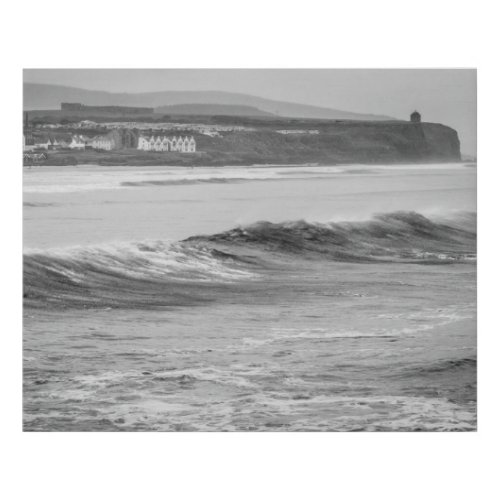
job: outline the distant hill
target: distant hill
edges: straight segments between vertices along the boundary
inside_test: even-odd
[[[221,104],[177,104],[179,105],[162,106],[155,109],[155,112],[168,115],[213,115],[236,116],[277,116],[272,113],[266,112],[251,106]]]
[[[373,120],[389,120],[394,119],[387,116],[355,113],[333,109],[281,101],[277,101],[244,94],[215,91],[169,91],[142,93],[113,93],[101,91],[94,91],[70,87],[54,85],[30,83],[25,82],[23,89],[24,98],[23,103],[23,110],[41,110],[60,109],[61,102],[75,102],[88,105],[103,106],[135,106],[159,108],[159,113],[168,114],[164,107],[169,107],[181,105],[211,105],[249,108],[253,108],[264,114],[276,115],[284,117],[311,118],[322,119]]]

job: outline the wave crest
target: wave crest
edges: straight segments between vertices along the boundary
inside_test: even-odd
[[[202,297],[195,298],[190,289],[195,282],[198,287],[204,284],[222,284],[254,276],[235,256],[214,249],[161,242],[145,242],[128,244],[82,247],[44,252],[30,252],[24,255],[24,298],[36,302],[40,301],[57,305],[71,305],[113,307],[124,305],[175,305],[203,301]]]
[[[415,212],[394,212],[377,215],[371,220],[362,222],[312,223],[302,220],[282,223],[260,222],[210,236],[198,236],[189,238],[184,241],[231,246],[259,247],[272,252],[315,255],[341,261],[363,261],[405,259],[415,261],[450,261],[474,259],[476,250],[475,213],[460,214],[460,218],[433,221]]]
[[[475,258],[476,235],[475,230],[475,214],[462,214],[455,219],[432,220],[413,212],[396,212],[378,215],[366,222],[313,223],[298,221],[280,223],[260,222],[209,236],[196,236],[172,245],[161,241],[87,247],[41,252],[29,252],[24,255],[24,297],[30,305],[37,307],[41,305],[88,307],[149,307],[171,305],[189,305],[211,300],[220,292],[226,293],[228,284],[257,277],[276,264],[273,254],[279,253],[281,261],[284,254],[293,259],[325,259],[344,262],[386,262],[451,263]]]

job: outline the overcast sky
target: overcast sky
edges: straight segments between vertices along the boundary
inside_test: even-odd
[[[26,69],[24,73],[24,81],[35,83],[46,83],[70,86],[93,90],[131,93],[166,90],[216,90],[245,93],[267,98],[321,106],[362,113],[383,114],[406,120],[414,109],[421,111],[423,121],[443,123],[457,129],[462,143],[462,152],[475,155],[476,147],[476,71],[469,69],[153,69]]]

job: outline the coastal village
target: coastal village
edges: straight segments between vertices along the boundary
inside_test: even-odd
[[[92,120],[84,119],[77,121],[69,121],[63,118],[56,123],[31,122],[28,113],[24,113],[23,128],[23,159],[25,164],[34,164],[46,162],[52,152],[64,151],[71,152],[91,151],[100,152],[111,152],[123,150],[144,152],[192,154],[197,152],[196,139],[191,135],[182,135],[182,129],[178,130],[174,127],[166,126],[167,130],[156,127],[153,122],[148,129],[146,123],[138,121],[128,122],[105,122],[99,123]],[[142,112],[151,112],[150,108],[98,107],[85,106],[78,103],[61,103],[61,112],[70,112],[77,116],[85,112],[93,111],[99,113],[124,113],[128,116],[133,116]],[[218,132],[210,131],[207,135],[214,136]],[[167,133],[172,131],[181,133],[177,135]]]
[[[100,135],[90,138],[80,134],[76,134],[70,135],[66,138],[59,138],[49,135],[36,139],[31,138],[29,134],[23,134],[23,152],[36,152],[61,150],[65,149],[70,150],[84,150],[89,149],[105,151],[110,151],[128,148],[136,149],[144,151],[167,152],[192,153],[196,152],[196,142],[193,137],[183,136],[157,136],[153,135],[149,136],[139,134],[134,130],[113,130],[104,135]]]
[[[41,153],[45,151],[68,150],[80,151],[89,149],[99,151],[113,151],[123,149],[135,149],[143,151],[189,153],[196,153],[196,141],[193,136],[169,135],[154,133],[153,129],[146,131],[134,127],[126,128],[122,126],[110,127],[88,120],[84,120],[71,124],[71,129],[83,129],[97,131],[104,130],[105,133],[89,136],[82,133],[76,133],[57,131],[58,128],[70,128],[68,124],[48,127],[40,126],[35,127],[30,121],[26,112],[24,121],[23,134],[23,153]]]

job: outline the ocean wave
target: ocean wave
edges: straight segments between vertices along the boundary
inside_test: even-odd
[[[142,307],[193,305],[216,299],[218,292],[228,293],[227,285],[243,280],[258,279],[271,269],[281,268],[284,253],[292,259],[325,259],[344,262],[409,262],[426,264],[464,262],[475,258],[476,235],[475,230],[475,214],[461,214],[452,220],[433,221],[415,212],[396,212],[375,216],[372,220],[364,222],[314,223],[300,221],[279,223],[261,222],[210,236],[195,236],[178,243],[150,242],[115,244],[43,251],[31,251],[24,254],[24,296],[29,306],[80,307]]]
[[[278,223],[263,221],[210,236],[197,236],[186,239],[185,243],[200,243],[235,248],[240,247],[264,249],[268,252],[288,253],[297,255],[304,254],[341,261],[354,262],[387,261],[402,260],[430,263],[463,261],[475,259],[476,249],[475,213],[461,213],[453,218],[431,220],[418,213],[402,211],[376,215],[370,221],[350,222],[313,223],[304,220]]]
[[[413,371],[417,371],[420,374],[431,374],[449,372],[453,372],[461,370],[470,369],[476,370],[477,364],[476,358],[470,357],[462,357],[464,358],[452,359],[446,359],[438,361],[424,367],[420,367]]]
[[[32,208],[40,208],[57,206],[59,204],[54,203],[44,202],[37,202],[39,203],[33,202],[23,202],[23,207]]]
[[[343,171],[339,169],[337,172],[314,172],[296,171],[278,172],[274,175],[265,175],[229,176],[220,176],[210,177],[194,176],[172,179],[159,179],[131,181],[124,181],[120,183],[120,187],[150,187],[173,186],[181,186],[207,184],[234,184],[248,182],[259,182],[280,181],[283,179],[278,176],[287,176],[289,181],[304,181],[310,179],[312,174],[316,180],[326,179],[330,179],[333,174],[337,175],[342,174],[359,174],[376,173],[376,170],[359,170]]]
[[[253,273],[243,261],[227,253],[200,246],[188,246],[181,243],[172,244],[161,242],[136,243],[80,247],[56,250],[27,252],[24,256],[24,297],[30,305],[48,304],[58,306],[105,307],[149,307],[169,305],[188,305],[209,300],[209,293],[203,293],[203,287],[220,285],[254,277]]]
[[[221,184],[234,183],[257,180],[268,180],[268,179],[233,177],[235,178],[225,177],[213,177],[209,178],[183,178],[179,179],[157,180],[127,181],[121,182],[120,186],[127,187],[140,187],[163,186],[194,185],[203,184]]]

